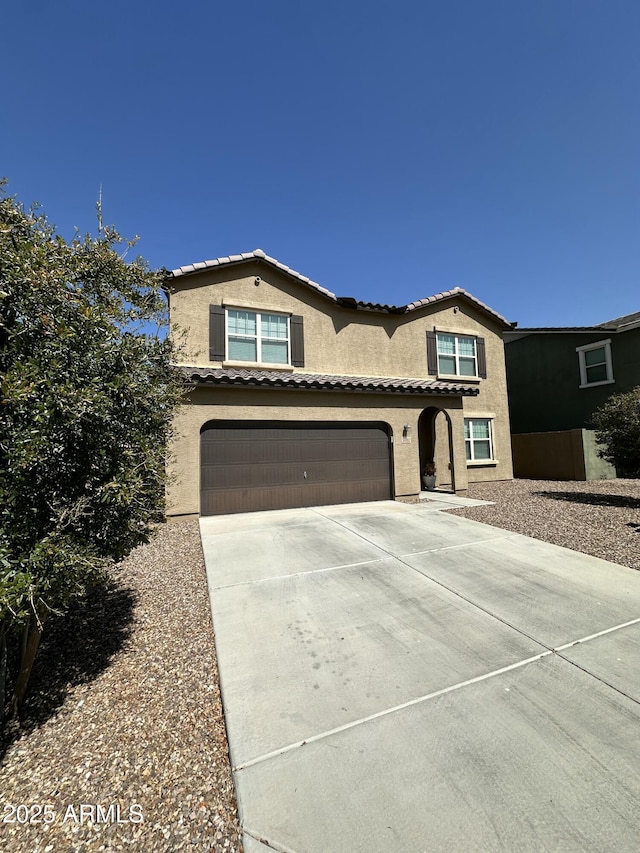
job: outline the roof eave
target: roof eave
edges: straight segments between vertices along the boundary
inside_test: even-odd
[[[402,383],[416,382],[416,379],[409,379],[382,377],[344,377],[294,373],[275,376],[268,372],[251,374],[249,372],[237,373],[217,369],[207,370],[205,368],[181,367],[185,377],[196,385],[206,385],[229,388],[253,388],[265,390],[333,391],[340,393],[383,393],[437,396],[477,396],[480,388],[460,383],[425,382],[417,387]],[[390,382],[400,383],[394,387],[384,383]]]
[[[248,263],[265,263],[347,310],[352,310],[383,314],[404,314],[423,309],[451,299],[460,298],[466,301],[476,309],[482,311],[503,329],[512,329],[518,324],[512,323],[462,288],[456,287],[413,302],[403,306],[399,306],[366,302],[347,296],[338,296],[307,277],[290,268],[258,249],[252,252],[229,256],[178,268],[167,274],[166,282],[175,282],[182,278],[192,276],[208,270]]]

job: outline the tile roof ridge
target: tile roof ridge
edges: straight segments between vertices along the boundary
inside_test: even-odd
[[[279,261],[274,257],[267,254],[260,247],[249,252],[221,257],[179,267],[170,271],[170,276],[176,278],[206,269],[254,259],[265,261],[280,270],[295,278],[336,302],[336,295],[329,290],[313,280]]]
[[[480,300],[465,289],[459,286],[451,288],[421,299],[413,301],[406,306],[406,311],[418,310],[419,308],[457,296],[462,296],[470,301],[509,327],[513,325],[505,318],[485,303]]]
[[[508,320],[486,304],[461,287],[457,286],[409,303],[404,306],[397,306],[356,300],[349,297],[337,297],[335,293],[267,254],[259,247],[250,252],[226,256],[179,267],[169,272],[169,277],[176,278],[207,269],[250,260],[257,260],[265,262],[327,297],[333,302],[347,307],[401,314],[416,310],[425,306],[458,296],[465,298],[509,328],[514,327]]]

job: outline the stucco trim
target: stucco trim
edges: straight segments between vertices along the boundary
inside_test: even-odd
[[[283,373],[293,373],[294,369],[293,365],[282,365],[265,362],[246,362],[231,360],[222,362],[222,368],[241,369],[249,369],[258,368],[265,369],[269,371],[277,371]]]
[[[451,381],[458,381],[461,377],[461,375],[451,374],[445,374],[437,373],[438,380]],[[471,383],[478,384],[483,381],[481,376],[465,376],[464,379],[465,383]]]

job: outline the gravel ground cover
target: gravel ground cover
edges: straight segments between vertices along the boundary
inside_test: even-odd
[[[0,848],[6,853],[66,853],[102,851],[242,851],[242,847],[218,685],[218,677],[207,590],[197,522],[188,521],[159,527],[154,541],[137,549],[116,571],[113,589],[95,592],[83,607],[77,608],[67,620],[50,619],[37,660],[20,727],[12,726],[6,733],[0,772],[0,807],[3,811],[0,826]]]
[[[482,500],[493,501],[494,505],[452,510],[455,514],[529,536],[640,570],[640,480],[621,480],[581,481],[567,481],[515,480],[492,483],[469,484],[468,497]]]

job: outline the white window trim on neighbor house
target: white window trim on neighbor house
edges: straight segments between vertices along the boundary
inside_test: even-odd
[[[494,457],[494,446],[493,425],[494,419],[493,415],[481,415],[475,415],[464,419],[465,428],[468,423],[470,437],[465,439],[465,457],[468,449],[471,457],[466,459],[467,466],[496,465],[497,461]],[[488,423],[488,438],[476,439],[473,438],[473,422],[482,421]],[[489,458],[475,458],[474,442],[485,441],[489,440]]]
[[[225,365],[249,366],[264,365],[273,366],[274,369],[284,369],[291,368],[291,338],[290,315],[283,312],[269,310],[261,311],[243,306],[225,306]],[[254,315],[256,326],[256,334],[252,335],[235,332],[230,334],[229,325],[229,315],[232,310]],[[256,349],[256,360],[241,360],[230,355],[230,338],[243,338],[249,341],[255,341]],[[262,333],[263,318],[272,316],[286,318],[286,338],[273,338]],[[272,342],[281,344],[286,341],[287,351],[286,361],[273,362],[263,358],[263,342]]]
[[[449,376],[456,377],[461,377],[472,379],[479,379],[478,371],[477,336],[469,334],[457,334],[452,332],[436,331],[438,375],[445,377]],[[461,339],[470,340],[473,345],[473,356],[460,355],[460,351],[459,342]],[[441,338],[446,337],[454,339],[454,353],[445,353],[440,351]],[[441,369],[440,357],[451,358],[453,355],[456,370],[452,373]],[[460,372],[460,358],[468,362],[473,361],[473,374],[464,374]]]
[[[580,377],[580,388],[590,388],[606,384],[611,384],[614,382],[612,365],[611,348],[611,338],[591,343],[575,348],[579,359]],[[604,362],[600,362],[599,365],[604,364],[606,368],[607,379],[591,382],[588,381],[586,357],[586,353],[598,349],[604,349]]]

